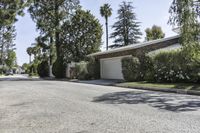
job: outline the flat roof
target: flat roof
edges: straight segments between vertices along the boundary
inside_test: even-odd
[[[160,39],[154,40],[146,42],[139,43],[126,46],[118,48],[112,49],[106,51],[94,53],[87,56],[97,56],[101,55],[114,53],[116,52],[120,52],[122,51],[135,49],[143,47],[154,44],[167,41],[178,38],[181,36],[179,35],[171,37]]]

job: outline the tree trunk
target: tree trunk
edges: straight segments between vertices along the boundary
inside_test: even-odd
[[[29,64],[31,64],[31,55],[29,55]]]
[[[108,18],[106,18],[106,50],[108,50]]]

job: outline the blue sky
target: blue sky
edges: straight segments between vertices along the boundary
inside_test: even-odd
[[[144,40],[145,32],[144,32],[146,28],[150,27],[155,24],[156,25],[161,26],[167,37],[171,36],[176,35],[172,30],[172,27],[169,25],[167,23],[169,16],[168,10],[169,10],[170,5],[172,2],[172,0],[130,0],[128,1],[132,1],[135,8],[135,12],[137,16],[138,21],[141,22],[141,30],[143,34],[141,41],[143,41]],[[28,62],[28,56],[26,52],[26,48],[30,46],[34,41],[34,40],[38,35],[34,22],[31,20],[30,16],[27,12],[24,17],[20,17],[18,22],[15,24],[17,31],[17,36],[15,41],[17,50],[17,61],[19,65],[21,65],[26,62]],[[80,3],[83,8],[83,9],[90,10],[93,15],[95,15],[103,26],[104,32],[105,30],[105,24],[104,26],[105,20],[101,16],[99,13],[100,6],[101,6],[105,3],[109,3],[111,6],[113,10],[113,14],[109,19],[109,33],[113,32],[112,31],[111,27],[112,25],[116,20],[117,15],[117,11],[119,7],[119,4],[124,0],[80,0]],[[102,38],[103,43],[105,44],[105,33]],[[103,45],[101,49],[105,51],[105,45]],[[112,44],[112,40],[109,40],[109,44]]]

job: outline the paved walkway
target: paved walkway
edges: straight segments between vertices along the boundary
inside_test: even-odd
[[[118,87],[105,86],[59,81],[0,81],[0,133],[199,133],[200,129],[200,97],[194,96],[172,94],[147,91],[142,91],[131,89],[126,89]]]

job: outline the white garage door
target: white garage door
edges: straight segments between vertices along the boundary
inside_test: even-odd
[[[110,58],[102,59],[100,60],[101,66],[101,78],[104,79],[123,79],[122,69],[121,64],[121,59],[125,57],[123,56],[124,57],[120,57]]]

